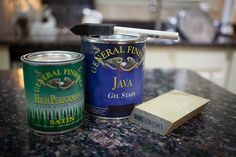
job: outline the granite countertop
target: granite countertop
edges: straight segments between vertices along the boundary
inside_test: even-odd
[[[145,101],[169,91],[173,89],[177,89],[206,98],[211,100],[205,109],[201,113],[166,136],[162,136],[158,134],[139,127],[139,126],[127,120],[106,120],[96,119],[86,116],[85,121],[79,128],[73,131],[62,134],[52,135],[45,135],[36,133],[28,129],[26,122],[26,106],[23,93],[22,70],[0,71],[1,80],[0,81],[0,156],[8,157],[9,156],[49,156],[53,157],[74,156],[133,156],[137,157],[150,156],[203,156],[236,156],[236,96],[224,89],[202,78],[194,72],[183,70],[145,70],[144,95]]]

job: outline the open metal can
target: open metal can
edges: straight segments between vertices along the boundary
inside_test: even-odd
[[[115,35],[103,36],[83,36],[81,43],[81,50],[85,57],[85,105],[86,111],[90,113],[94,116],[104,118],[125,118],[129,116],[135,105],[142,103],[143,75],[143,67],[146,38],[145,37],[125,35],[119,35]]]
[[[25,95],[27,106],[27,115],[28,125],[34,130],[38,132],[47,133],[56,133],[68,131],[74,129],[80,125],[83,121],[84,117],[84,94],[83,71],[83,61],[84,57],[81,53],[66,51],[45,51],[41,52],[38,52],[26,54],[21,57],[23,64]]]

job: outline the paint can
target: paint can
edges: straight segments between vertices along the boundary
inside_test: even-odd
[[[45,133],[57,133],[64,132],[75,129],[83,122],[84,116],[84,97],[83,66],[83,62],[84,56],[80,53],[68,51],[43,51],[41,52],[29,53],[22,56],[21,57],[23,64],[24,81],[25,95],[27,106],[27,119],[29,127],[38,132]]]
[[[113,34],[115,35],[101,36],[83,36],[81,42],[81,50],[85,57],[85,108],[87,112],[94,116],[102,118],[125,118],[129,116],[135,105],[142,103],[143,77],[143,70],[144,55],[146,43],[146,38],[141,36],[121,35]]]

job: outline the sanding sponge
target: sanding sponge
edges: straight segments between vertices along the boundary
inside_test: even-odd
[[[150,130],[158,133],[162,135],[164,135],[170,132],[199,113],[201,112],[209,101],[209,100],[196,96],[181,91],[175,90],[171,91],[151,100],[139,105],[135,107],[130,116],[130,120],[138,124],[142,127],[146,128]]]

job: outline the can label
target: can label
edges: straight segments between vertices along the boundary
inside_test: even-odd
[[[83,67],[81,61],[77,63],[64,65],[36,66],[25,63],[23,63],[24,76],[25,84],[25,93],[27,104],[27,117],[29,126],[34,129],[39,131],[46,132],[57,132],[64,131],[75,128],[77,126],[82,122],[84,115],[84,100],[83,73]]]
[[[81,47],[82,45],[82,52],[85,56],[86,74],[86,81],[85,96],[86,110],[91,113],[97,116],[106,117],[125,117],[129,115],[135,105],[142,103],[143,76],[143,64],[144,58],[145,42],[136,43],[130,44],[121,44],[93,43],[82,39]]]

